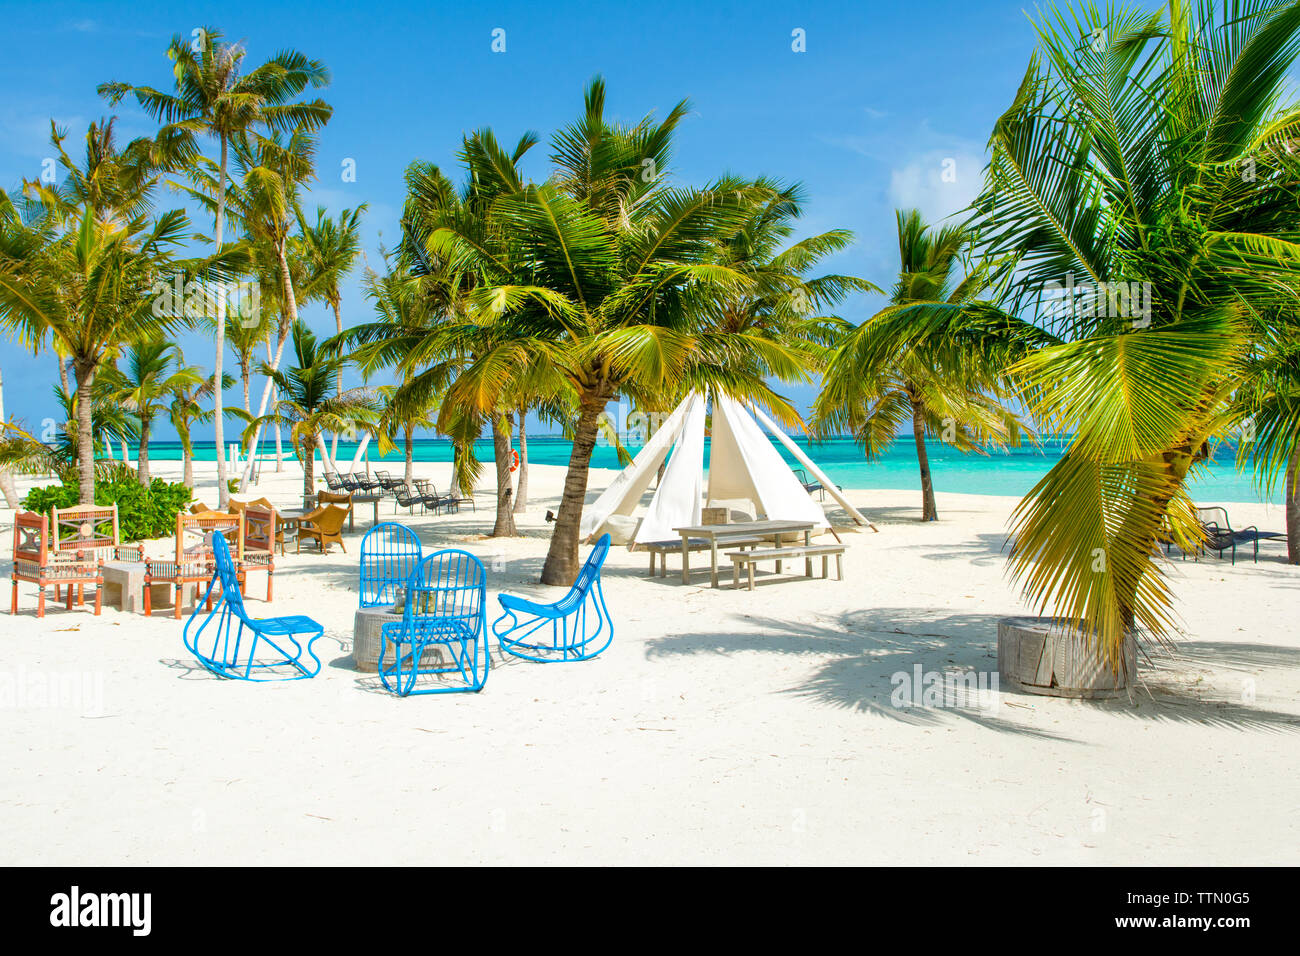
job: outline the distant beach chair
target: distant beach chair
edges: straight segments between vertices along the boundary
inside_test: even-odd
[[[403,484],[395,493],[395,502],[394,511],[395,515],[399,506],[408,508],[408,513],[413,515],[413,507],[420,506],[423,513],[425,506],[424,497],[418,492],[413,492],[409,486]]]
[[[311,647],[323,634],[323,627],[311,618],[299,615],[262,619],[250,618],[243,604],[235,562],[223,536],[216,535],[212,538],[214,570],[203,604],[210,604],[215,591],[219,590],[220,597],[215,607],[208,611],[191,636],[191,630],[202,611],[198,601],[183,630],[183,643],[207,670],[221,677],[258,682],[310,678],[319,673],[321,663]],[[293,644],[293,654],[280,645],[283,641]],[[215,627],[205,636],[205,631],[215,618]],[[298,637],[306,637],[305,645]],[[303,658],[310,657],[310,666]]]
[[[383,687],[402,696],[480,691],[486,683],[490,665],[486,624],[485,572],[479,559],[461,550],[442,550],[422,559],[407,581],[401,621],[382,625],[378,673]],[[443,676],[416,689],[417,678]],[[391,646],[392,663],[386,663]],[[424,660],[431,653],[437,660]],[[450,660],[442,656],[445,648]]]
[[[611,536],[605,533],[597,542],[567,594],[555,603],[545,604],[506,593],[500,594],[498,599],[505,613],[493,623],[493,631],[502,650],[521,658],[541,662],[578,661],[593,658],[609,646],[613,635],[613,623],[604,600],[600,577],[601,570],[610,550]],[[524,640],[549,623],[551,628],[550,644],[528,643]]]
[[[359,606],[368,607],[395,604],[398,589],[403,588],[422,561],[422,547],[416,534],[404,525],[388,522],[375,526],[363,536],[360,552],[360,587]]]
[[[1241,529],[1235,529],[1231,526],[1227,510],[1222,507],[1196,507],[1196,514],[1205,535],[1204,549],[1216,551],[1221,559],[1225,550],[1230,552],[1232,564],[1235,566],[1236,543],[1241,542],[1250,542],[1253,547],[1254,564],[1258,562],[1259,540],[1280,537],[1281,533],[1271,532],[1260,532],[1256,526],[1251,526]]]
[[[48,517],[32,512],[18,512],[14,519],[14,535],[12,581],[11,614],[17,614],[19,581],[34,583],[38,586],[37,618],[45,617],[45,588],[52,584],[57,588],[67,584],[67,609],[71,611],[75,592],[80,604],[84,603],[84,584],[95,584],[94,614],[99,615],[102,608],[103,574],[103,559],[92,554],[71,552],[61,553],[51,547]]]
[[[415,484],[423,499],[425,506],[444,513],[449,510],[459,511],[461,503],[469,503],[472,510],[476,511],[476,504],[472,497],[459,497],[453,494],[442,495],[438,493],[432,482],[426,479],[416,479]]]
[[[340,479],[340,477],[337,473],[330,471],[325,471],[323,475],[329,489],[335,492],[342,492],[347,490]]]
[[[386,494],[395,494],[399,488],[404,488],[406,484],[404,478],[396,478],[386,471],[377,471],[375,473],[375,478],[379,483],[379,487],[382,492]]]

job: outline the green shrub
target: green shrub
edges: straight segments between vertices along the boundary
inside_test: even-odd
[[[191,489],[181,484],[172,484],[156,477],[146,489],[132,474],[122,474],[108,480],[96,482],[96,503],[101,505],[118,504],[120,537],[123,542],[171,536],[175,530],[176,517],[191,501]],[[70,507],[78,503],[79,485],[74,482],[65,484],[33,488],[24,499],[23,506],[28,510],[50,515],[52,509]]]

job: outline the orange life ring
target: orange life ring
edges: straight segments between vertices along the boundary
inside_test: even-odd
[[[519,456],[518,451],[512,450],[512,458],[510,466],[510,471],[513,472],[517,471],[519,464]]]

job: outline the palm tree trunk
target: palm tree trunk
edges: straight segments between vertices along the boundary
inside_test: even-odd
[[[923,500],[923,521],[938,521],[937,509],[927,449],[925,443],[924,406],[918,399],[911,399],[913,431],[919,465]]]
[[[279,264],[283,297],[286,307],[288,324],[291,328],[298,319],[297,305],[286,255],[285,245],[281,241],[276,249]],[[261,432],[260,424],[254,431],[248,463],[241,477],[240,491],[246,488],[256,454]],[[272,372],[278,370],[287,336],[287,331],[282,325],[275,354],[270,366]],[[258,417],[264,416],[274,382],[268,377],[259,408]]]
[[[1300,444],[1293,451],[1288,463],[1286,479],[1285,519],[1286,523],[1288,564],[1300,564],[1300,473]]]
[[[20,501],[17,495],[15,485],[12,474],[6,469],[0,469],[0,492],[3,492],[7,508],[16,509],[20,508]],[[3,394],[3,383],[2,376],[0,376],[0,429],[9,423],[4,413]]]
[[[93,424],[93,406],[91,391],[95,376],[95,366],[88,362],[78,360],[75,371],[76,383],[76,410],[78,429],[79,494],[78,504],[95,504],[95,466],[92,428]]]
[[[225,343],[226,304],[224,283],[219,281],[215,340],[214,379],[214,439],[216,447],[218,498],[218,509],[223,510],[227,507],[229,495],[228,480],[224,446],[223,373],[223,363]],[[228,161],[228,140],[223,132],[220,137],[220,160],[214,235],[214,245],[218,253],[222,251],[225,208],[225,183]]]
[[[341,334],[343,329],[339,304],[338,300],[333,300],[331,303],[336,320],[336,328],[338,333]],[[332,437],[330,449],[330,455],[331,459],[337,459],[337,452],[339,440],[339,433],[335,432]],[[337,375],[337,392],[342,395],[343,389],[343,373],[342,366],[340,366]]]
[[[613,394],[605,388],[595,392],[584,392],[580,397],[580,414],[575,433],[558,515],[541,578],[542,584],[568,586],[576,577],[579,569],[578,552],[581,517],[585,499],[591,457],[598,437],[599,418]]]
[[[413,427],[407,424],[404,428],[405,473],[404,474],[404,480],[409,488],[414,481],[413,464]]]
[[[149,464],[149,442],[151,421],[142,414],[141,419],[137,463],[138,482],[144,487],[148,487],[150,483]]]
[[[193,470],[193,457],[192,448],[188,445],[183,445],[182,449],[183,459],[183,484],[188,488],[193,489],[194,485]]]
[[[314,463],[316,448],[316,435],[314,432],[304,436],[302,443],[302,453],[301,458],[304,475],[303,493],[304,497],[304,508],[306,505],[306,496],[313,494],[315,490],[314,481]]]
[[[517,531],[513,516],[512,503],[513,498],[510,465],[510,417],[505,414],[493,414],[492,419],[492,429],[497,485],[497,503],[496,518],[492,537],[517,536]]]
[[[514,508],[514,513],[524,513],[527,507],[528,489],[528,451],[526,429],[526,419],[527,409],[520,407],[518,423],[519,448],[519,471],[515,495]]]
[[[251,362],[247,360],[241,359],[240,364],[240,372],[242,384],[243,406],[245,413],[251,414],[250,394],[251,380]]]
[[[55,355],[58,365],[60,385],[65,394],[71,394],[71,388],[68,373],[68,366],[63,355],[56,351]]]

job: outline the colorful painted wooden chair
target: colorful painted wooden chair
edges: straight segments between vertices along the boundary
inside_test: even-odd
[[[199,588],[213,577],[214,543],[217,538],[228,542],[228,550],[232,548],[240,561],[243,555],[245,523],[244,514],[238,510],[234,514],[223,512],[205,512],[198,514],[177,514],[173,559],[149,559],[145,561],[144,604],[146,616],[152,616],[152,583],[169,582],[174,588],[173,618],[181,619],[184,594],[191,587],[197,603]]]
[[[103,559],[87,553],[70,551],[60,552],[51,546],[50,521],[45,515],[29,512],[19,512],[14,519],[14,535],[12,581],[11,614],[17,614],[19,581],[33,583],[38,586],[37,618],[43,618],[45,613],[46,588],[53,584],[56,589],[56,600],[59,587],[66,586],[66,608],[71,611],[75,593],[79,604],[84,604],[84,584],[95,585],[94,614],[99,615],[102,608],[103,575],[102,571]]]

